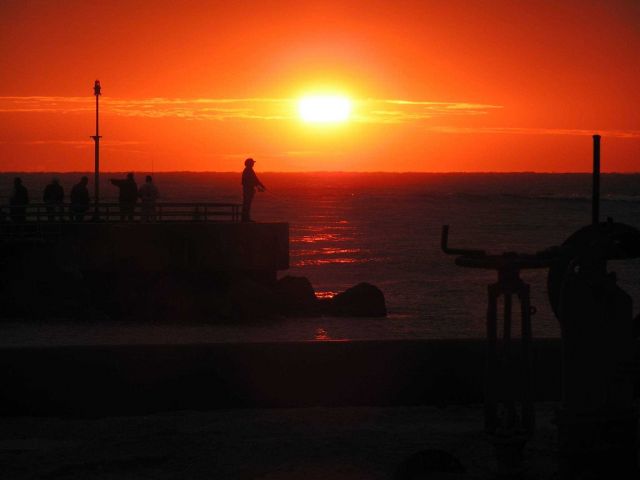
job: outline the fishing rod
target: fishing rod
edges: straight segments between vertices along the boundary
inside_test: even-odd
[[[290,200],[285,198],[270,191],[270,190],[265,189],[261,191],[263,192],[261,193],[266,193],[270,195],[275,199],[282,202],[289,202]]]

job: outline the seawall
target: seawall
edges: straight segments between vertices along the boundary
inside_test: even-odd
[[[110,317],[153,318],[164,315],[176,318],[180,314],[191,318],[225,316],[232,316],[238,309],[227,294],[234,283],[248,280],[267,286],[275,284],[278,271],[289,269],[289,227],[287,223],[256,223],[184,221],[180,222],[115,223],[97,222],[72,223],[30,222],[23,224],[0,224],[0,311],[3,316],[16,318],[27,317],[41,319],[51,317],[84,319],[99,311]]]
[[[234,343],[174,345],[129,345],[41,347],[5,347],[0,350],[0,376],[3,384],[0,393],[0,414],[4,416],[42,415],[90,417],[99,416],[145,414],[175,410],[206,410],[222,408],[269,407],[439,405],[477,403],[483,401],[484,340],[408,340],[404,341],[370,341],[271,343]],[[539,401],[558,400],[560,392],[560,341],[556,339],[534,340],[533,349],[534,373],[534,400]]]
[[[20,264],[35,269],[39,265],[37,261],[47,260],[62,268],[74,268],[80,271],[134,271],[141,272],[172,271],[204,271],[283,270],[289,268],[289,236],[287,223],[195,222],[103,223],[99,222],[71,223],[8,225],[1,229],[3,242],[1,251],[12,256],[18,255]]]

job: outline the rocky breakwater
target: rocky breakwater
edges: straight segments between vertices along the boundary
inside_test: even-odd
[[[383,317],[387,315],[386,304],[383,292],[377,286],[364,282],[356,285],[338,294],[331,298],[320,300],[321,312],[326,315],[335,316],[368,317]]]
[[[385,298],[383,292],[375,286],[368,283],[360,283],[330,298],[318,299],[312,285],[306,277],[284,276],[276,281],[274,285],[269,286],[243,278],[231,283],[223,300],[225,304],[220,312],[225,318],[254,319],[271,317],[280,315],[290,317],[341,316],[356,317],[383,317],[387,315]]]
[[[119,320],[130,322],[183,324],[190,323],[231,323],[271,321],[284,317],[346,316],[351,317],[383,317],[387,314],[384,294],[376,287],[368,283],[360,283],[330,298],[318,299],[310,281],[304,277],[285,276],[276,280],[241,274],[229,275],[196,274],[185,272],[149,272],[131,271],[126,274],[83,272],[78,269],[61,269],[49,256],[35,255],[29,258],[40,267],[47,265],[48,274],[32,277],[16,266],[12,275],[5,275],[0,283],[0,319],[28,319],[42,321],[57,319],[74,319],[81,322]]]
[[[283,317],[341,316],[356,317],[386,317],[385,295],[376,287],[362,282],[328,299],[318,299],[309,280],[303,277],[285,276],[278,279],[278,273],[289,269],[289,228],[287,223],[266,223],[208,222],[195,218],[190,220],[155,222],[30,222],[17,226],[0,222],[0,319],[20,318],[48,321],[52,319],[102,320],[115,319],[135,322],[202,323],[253,321]]]

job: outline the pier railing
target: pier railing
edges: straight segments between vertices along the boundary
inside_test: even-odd
[[[32,224],[73,223],[82,223],[94,221],[113,223],[140,222],[238,222],[240,218],[240,209],[241,205],[232,203],[168,203],[162,202],[151,206],[138,203],[128,210],[117,203],[108,203],[100,204],[97,210],[93,205],[83,208],[69,204],[30,204],[23,206],[0,206],[0,223],[6,225]]]

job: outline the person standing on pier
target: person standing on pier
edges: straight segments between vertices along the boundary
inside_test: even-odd
[[[83,176],[79,182],[71,189],[70,198],[71,207],[70,205],[71,220],[75,222],[84,222],[84,216],[89,207],[90,199],[87,186],[89,180],[87,176]]]
[[[55,221],[57,216],[61,222],[63,220],[62,215],[63,211],[64,189],[60,184],[58,178],[54,177],[51,182],[45,187],[43,195],[43,201],[46,205],[46,209],[49,221]]]
[[[155,221],[155,211],[156,201],[159,195],[158,190],[154,183],[151,176],[147,174],[144,184],[139,188],[138,194],[141,200],[142,220],[145,221]]]
[[[120,212],[121,221],[127,220],[133,222],[135,205],[138,198],[138,190],[136,182],[135,182],[133,173],[128,173],[126,179],[111,179],[111,183],[119,188],[119,196]]]
[[[242,173],[243,201],[242,208],[242,222],[252,222],[250,215],[251,206],[256,189],[261,192],[265,190],[266,188],[260,181],[253,169],[253,166],[256,162],[251,158],[247,158],[244,163],[245,167]]]
[[[15,177],[13,184],[13,190],[10,199],[10,213],[12,221],[18,223],[22,223],[26,221],[26,206],[29,202],[28,192],[25,186],[23,185],[20,177]]]

